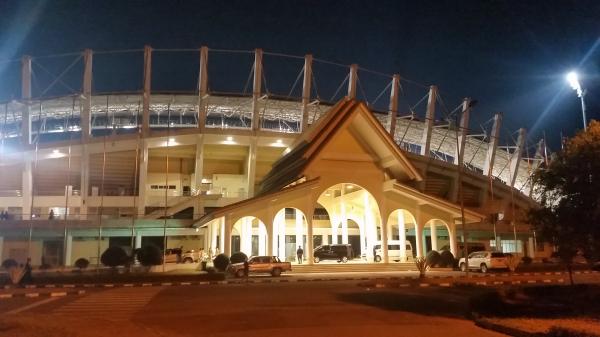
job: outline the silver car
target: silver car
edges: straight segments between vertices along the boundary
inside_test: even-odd
[[[469,254],[468,259],[468,268],[471,270],[479,270],[483,273],[485,273],[489,270],[494,269],[508,269],[506,256],[503,252],[481,251],[477,251]],[[465,258],[461,258],[459,261],[459,267],[461,271],[467,271],[467,266],[465,262]]]

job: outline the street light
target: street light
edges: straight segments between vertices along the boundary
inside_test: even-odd
[[[570,85],[572,89],[576,91],[578,97],[580,97],[581,101],[583,119],[584,131],[587,130],[586,109],[585,101],[584,99],[586,92],[586,91],[582,89],[581,85],[578,78],[578,74],[574,71],[570,71],[566,76],[566,79]]]

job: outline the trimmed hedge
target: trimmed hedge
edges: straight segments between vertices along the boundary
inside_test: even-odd
[[[100,259],[102,264],[109,267],[115,267],[129,264],[130,258],[122,247],[118,246],[113,246],[106,249],[102,254]]]
[[[223,272],[226,270],[230,263],[230,259],[227,255],[223,254],[218,254],[213,261],[213,264],[215,268],[219,271]]]
[[[431,267],[436,267],[440,265],[441,259],[440,253],[439,253],[436,251],[431,251],[429,252],[428,252],[426,257],[427,265]]]
[[[440,259],[439,266],[442,267],[447,267],[454,268],[455,266],[455,259],[453,254],[448,250],[443,250],[440,254]]]
[[[2,262],[2,268],[3,268],[7,270],[10,268],[19,266],[18,265],[18,263],[13,259],[7,259]]]
[[[84,258],[80,258],[76,260],[74,264],[75,266],[76,267],[81,270],[84,269],[86,269],[89,265],[90,261]]]
[[[237,263],[241,263],[248,260],[248,258],[246,254],[242,252],[235,252],[237,253],[233,253],[230,258],[230,263],[234,264]]]
[[[163,255],[158,247],[151,245],[147,245],[137,250],[137,258],[140,264],[147,267],[157,265],[161,265],[163,262]]]

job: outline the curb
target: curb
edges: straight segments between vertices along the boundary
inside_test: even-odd
[[[545,334],[532,333],[528,332],[522,330],[501,325],[490,322],[480,319],[475,318],[474,321],[475,325],[485,329],[497,332],[511,336],[520,337],[533,337],[544,336]]]
[[[518,281],[493,281],[491,282],[474,280],[470,281],[463,280],[451,282],[431,283],[433,282],[415,282],[411,283],[403,282],[395,282],[363,284],[358,285],[377,288],[392,288],[407,287],[412,285],[420,287],[450,287],[458,285],[494,286],[499,286],[523,284],[562,284],[566,281],[563,278],[551,280],[552,279],[528,280],[526,282]]]
[[[0,294],[0,300],[4,299],[19,298],[27,298],[50,297],[63,297],[73,295],[82,295],[87,292],[84,290],[80,290],[76,291],[72,291],[50,292],[46,293],[34,292],[21,293],[7,294]]]

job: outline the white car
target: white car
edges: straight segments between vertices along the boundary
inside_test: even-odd
[[[406,249],[406,261],[401,261],[400,248],[400,241],[394,240],[390,240],[388,243],[388,254],[389,260],[394,261],[408,262],[413,261],[414,257],[413,256],[412,246],[410,241],[406,241],[405,245]],[[381,247],[381,243],[374,244],[374,258],[375,262],[381,262],[383,255]]]
[[[468,269],[473,270],[479,270],[483,273],[485,273],[489,270],[494,269],[508,269],[507,262],[505,254],[501,252],[483,251],[477,251],[469,254],[468,259]],[[465,258],[461,258],[459,261],[459,267],[461,271],[466,271],[467,267],[465,262]]]

